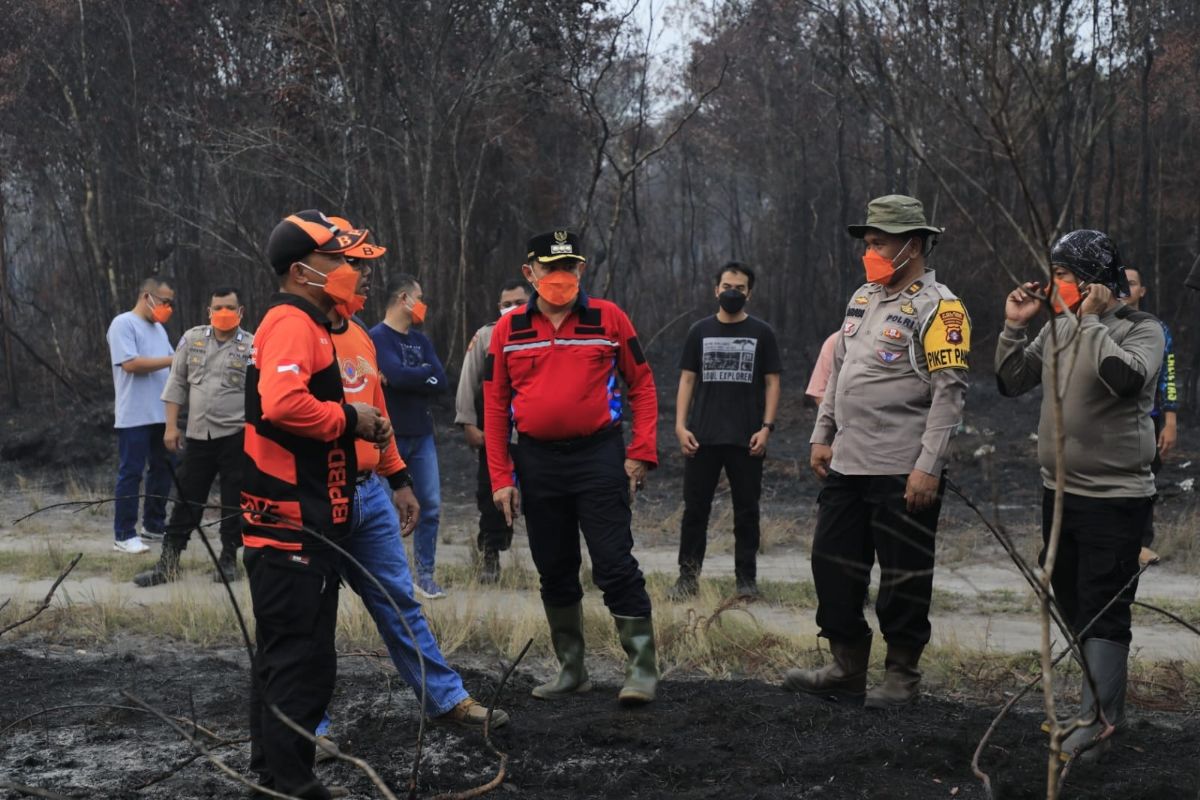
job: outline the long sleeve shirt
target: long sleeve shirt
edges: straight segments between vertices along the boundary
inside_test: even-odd
[[[421,332],[410,328],[407,333],[401,333],[382,322],[370,329],[370,335],[375,344],[379,370],[387,381],[383,391],[396,437],[412,437],[433,435],[433,422],[428,402],[431,396],[445,392],[448,384],[445,372],[430,340]]]
[[[1165,339],[1164,356],[1160,371],[1154,405],[1151,415],[1157,417],[1164,412],[1174,412],[1178,411],[1180,404],[1179,390],[1177,380],[1176,354],[1175,354],[1173,338],[1169,329],[1165,323],[1161,323]]]
[[[1061,397],[1065,444],[1064,472],[1067,493],[1095,497],[1151,497],[1155,492],[1151,466],[1156,450],[1151,410],[1165,343],[1160,321],[1147,313],[1119,306],[1100,315],[1059,314],[1030,342],[1025,328],[1006,324],[997,344],[995,366],[1001,393],[1013,397],[1052,381],[1052,364],[1057,361],[1057,391]],[[1056,428],[1052,392],[1043,392],[1038,433],[1038,454],[1044,486],[1054,488],[1057,469],[1055,451]]]
[[[961,421],[968,383],[970,322],[962,302],[927,269],[922,278],[901,291],[890,295],[878,283],[860,286],[847,307],[841,333],[835,345],[833,363],[810,442],[833,446],[832,469],[846,475],[908,475],[914,468],[937,476],[946,466],[950,442]]]
[[[484,403],[486,448],[493,491],[514,485],[513,465],[507,445],[513,426],[520,435],[543,441],[560,441],[587,437],[621,425],[626,402],[632,412],[632,440],[626,449],[626,456],[656,466],[657,395],[653,376],[640,346],[633,325],[621,309],[609,301],[591,298],[581,292],[573,309],[557,328],[538,309],[536,293],[525,307],[500,319],[494,328],[484,372]],[[628,386],[627,396],[622,397],[618,377]]]

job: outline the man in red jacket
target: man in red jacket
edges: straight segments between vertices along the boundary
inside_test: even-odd
[[[337,553],[314,530],[330,541],[343,541],[350,535],[357,469],[356,439],[383,445],[392,439],[391,425],[375,406],[361,402],[347,403],[327,316],[335,304],[352,298],[359,274],[346,262],[345,253],[365,241],[366,231],[344,231],[320,211],[302,211],[283,219],[271,233],[266,252],[281,285],[256,331],[253,361],[247,370],[242,504],[244,556],[256,625],[256,653],[253,661],[250,700],[251,767],[266,788],[308,800],[325,800],[345,793],[333,793],[313,775],[314,741],[294,731],[278,715],[286,716],[303,730],[314,731],[331,698],[336,676],[335,632],[339,578]],[[401,471],[392,477],[398,483],[411,483]]]
[[[619,701],[626,706],[653,701],[658,677],[650,603],[638,563],[632,554],[631,503],[648,469],[656,466],[657,397],[653,377],[628,316],[612,302],[588,297],[578,285],[587,265],[575,234],[561,230],[532,237],[523,273],[536,291],[528,304],[497,321],[484,368],[484,428],[494,501],[510,525],[520,505],[516,483],[520,483],[531,553],[541,579],[541,593],[561,671],[555,680],[534,689],[534,697],[555,700],[590,688],[585,666],[582,627],[579,530],[588,544],[595,584],[602,590],[628,659]],[[621,426],[626,400],[633,415],[633,443],[624,448]],[[508,443],[513,426],[519,436],[511,458]],[[628,398],[621,396],[618,377],[628,386]]]

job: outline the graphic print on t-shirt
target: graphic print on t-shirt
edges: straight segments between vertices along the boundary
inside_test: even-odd
[[[748,337],[704,337],[702,347],[702,381],[707,382],[753,383],[753,379],[757,339]]]

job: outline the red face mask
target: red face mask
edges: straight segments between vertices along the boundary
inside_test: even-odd
[[[573,302],[579,294],[579,276],[575,273],[562,270],[555,270],[538,280],[535,287],[539,296],[543,298],[550,304],[554,306],[564,306]]]
[[[1082,298],[1079,287],[1076,283],[1070,283],[1054,279],[1056,297],[1052,301],[1052,307],[1056,313],[1062,313],[1066,310],[1075,311],[1080,305]]]
[[[237,311],[229,309],[219,309],[211,312],[210,321],[213,327],[217,330],[224,332],[232,331],[237,328],[240,322],[240,316]]]
[[[885,285],[890,283],[895,273],[907,265],[910,259],[906,259],[898,266],[894,264],[894,259],[889,259],[881,255],[873,249],[868,249],[864,255],[863,260],[867,282]],[[911,238],[901,250],[902,252],[911,242]]]

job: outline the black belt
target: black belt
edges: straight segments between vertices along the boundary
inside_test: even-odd
[[[356,477],[356,484],[361,485],[369,481],[376,474],[372,471],[366,471],[362,472],[359,472]]]
[[[529,445],[539,448],[560,452],[572,452],[588,448],[611,438],[621,436],[621,426],[617,424],[584,437],[558,440],[545,440],[536,438],[523,433],[518,433],[518,445]]]

